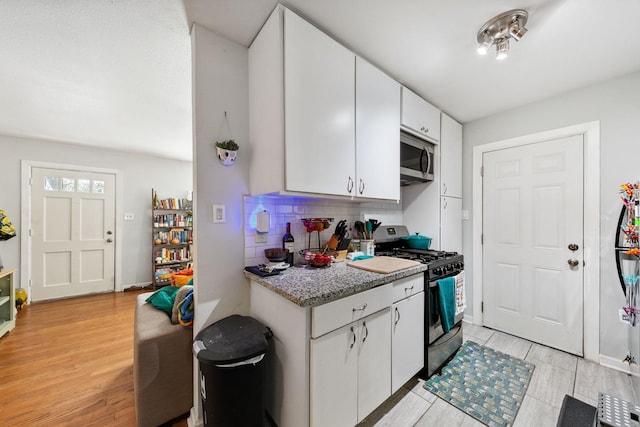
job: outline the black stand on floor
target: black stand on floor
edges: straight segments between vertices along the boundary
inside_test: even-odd
[[[597,409],[593,406],[565,394],[556,427],[593,427],[595,424],[597,413]]]

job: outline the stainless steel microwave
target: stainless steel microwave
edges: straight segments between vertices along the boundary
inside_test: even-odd
[[[412,135],[404,131],[400,131],[400,180],[401,186],[405,186],[417,183],[429,182],[434,180],[434,145],[427,141]]]

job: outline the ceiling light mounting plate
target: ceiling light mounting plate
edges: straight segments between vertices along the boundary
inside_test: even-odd
[[[477,40],[479,44],[485,43],[488,39],[495,40],[510,37],[509,31],[514,24],[515,24],[522,28],[526,25],[528,18],[528,11],[521,9],[516,9],[505,12],[494,17],[485,23],[480,29],[477,34]]]

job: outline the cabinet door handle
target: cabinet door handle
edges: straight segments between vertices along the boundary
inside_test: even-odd
[[[363,306],[359,307],[352,308],[352,312],[360,311],[364,311],[366,309],[367,305],[366,302]]]
[[[352,337],[352,342],[350,344],[350,348],[353,348],[354,344],[355,344],[356,340],[355,332],[353,326],[350,329],[350,330]]]
[[[447,202],[446,197],[443,202],[443,210],[446,210],[447,208],[447,204],[448,206]]]
[[[107,240],[106,238],[106,242],[110,243],[114,241],[113,240],[112,238],[108,238]]]
[[[362,195],[364,191],[365,187],[365,184],[363,180],[361,179],[360,178],[359,193],[361,195]]]
[[[363,322],[364,334],[364,335],[362,340],[363,344],[368,336],[368,329],[366,325],[366,322]]]
[[[348,179],[347,191],[350,195],[353,189],[354,183],[354,182],[351,176],[349,176]]]
[[[400,313],[397,307],[395,309],[396,315],[395,322],[394,320],[394,325],[397,325],[398,321],[399,323],[400,317]]]
[[[413,289],[414,289],[414,285],[410,286],[412,287],[405,287],[405,294],[410,294]],[[397,308],[396,309],[397,311]]]
[[[443,183],[443,194],[446,194],[447,190],[447,186],[446,183]]]

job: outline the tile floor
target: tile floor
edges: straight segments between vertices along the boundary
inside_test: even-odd
[[[538,427],[555,426],[564,395],[567,394],[595,406],[598,393],[603,392],[631,402],[640,402],[640,379],[599,365],[575,356],[497,331],[464,323],[464,341],[469,340],[529,361],[536,365],[527,393],[518,413],[513,427],[534,426]],[[357,427],[382,426],[405,427],[409,426],[424,427],[482,427],[483,424],[434,395],[423,388],[424,380],[415,377],[361,423]]]

